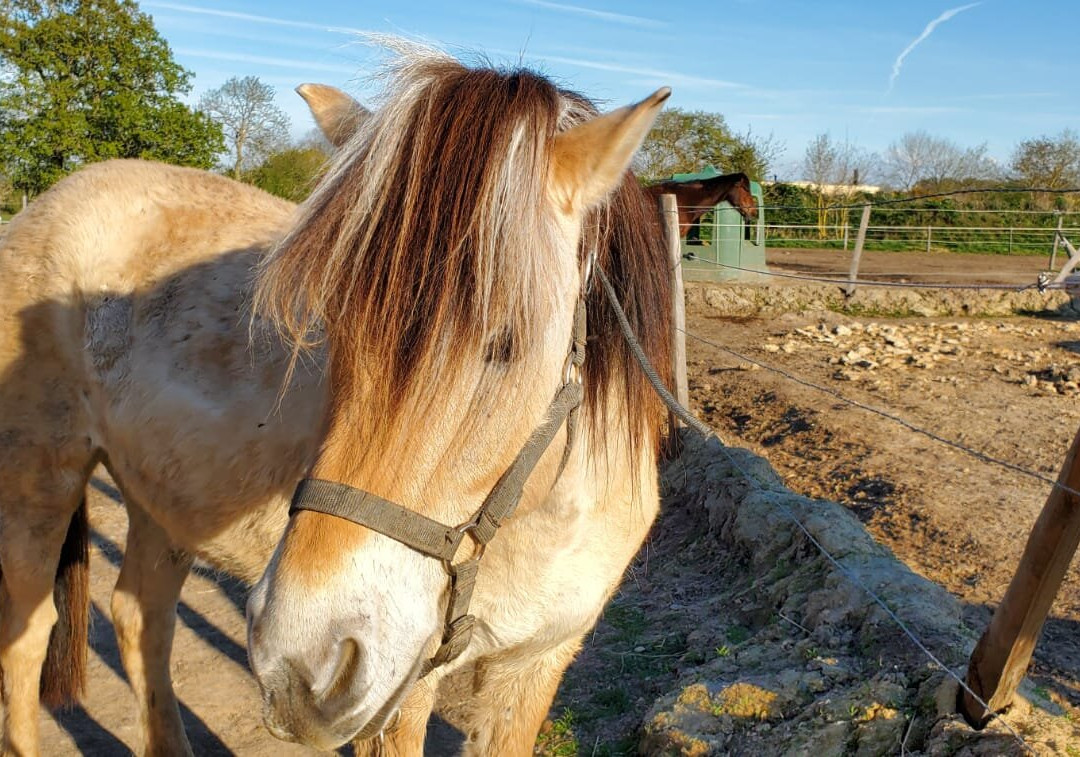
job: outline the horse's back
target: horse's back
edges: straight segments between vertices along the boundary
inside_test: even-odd
[[[65,419],[52,419],[53,433],[83,438],[104,458],[129,497],[137,500],[185,547],[195,549],[239,527],[251,531],[265,502],[289,490],[309,458],[322,401],[318,367],[300,370],[278,407],[289,353],[274,335],[251,323],[248,301],[254,268],[265,253],[288,229],[295,207],[248,186],[205,172],[137,161],[116,161],[90,166],[59,183],[15,219],[0,248],[0,288],[12,295],[0,307],[2,318],[14,328],[5,330],[2,358],[6,372],[48,386],[71,408]],[[15,413],[24,380],[0,382],[0,426]],[[246,574],[251,569],[226,557],[227,566]],[[27,416],[42,425],[41,412]],[[260,542],[270,535],[252,534]],[[272,531],[283,523],[265,524]],[[237,524],[240,511],[249,515]]]

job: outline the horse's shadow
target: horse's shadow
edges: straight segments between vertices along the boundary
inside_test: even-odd
[[[129,754],[130,750],[106,728],[96,721],[83,707],[78,705],[54,713],[54,719],[69,734],[83,754],[98,755]],[[93,651],[117,676],[126,681],[126,675],[122,665],[113,625],[108,615],[95,602],[91,604],[91,625],[90,644]],[[180,701],[181,718],[183,722],[194,752],[201,755],[232,755],[233,753],[208,726],[184,702]]]

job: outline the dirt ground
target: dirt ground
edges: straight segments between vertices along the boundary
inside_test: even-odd
[[[767,319],[725,318],[703,304],[688,311],[688,354],[692,406],[730,445],[745,446],[766,457],[795,492],[836,500],[853,510],[874,536],[916,571],[945,587],[966,603],[966,619],[973,628],[983,628],[1014,572],[1028,533],[1049,492],[1049,484],[984,461],[830,395],[751,364],[701,340],[708,341],[793,374],[849,399],[878,408],[963,446],[1049,478],[1055,479],[1080,422],[1080,322],[1051,317],[895,319],[824,312],[784,315]],[[965,255],[868,253],[859,276],[887,279],[1029,283],[1046,264],[1046,258]],[[1080,577],[1074,569],[1069,572],[1037,650],[1034,675],[1060,702],[1080,706]],[[768,262],[772,270],[818,273],[843,267],[846,258],[833,251],[772,251]]]
[[[1029,528],[1049,492],[1045,483],[981,461],[816,390],[802,386],[693,337],[687,341],[692,408],[719,431],[725,442],[764,454],[794,491],[837,500],[851,508],[874,535],[914,569],[962,599],[968,624],[981,629],[1012,575]],[[702,303],[688,312],[689,333],[897,415],[960,444],[1053,478],[1080,420],[1080,323],[1052,318],[950,319],[893,319],[822,312],[757,319],[724,317]],[[708,566],[715,556],[693,539],[698,522],[675,507],[668,512],[565,681],[541,741],[543,754],[633,754],[640,718],[677,674],[688,632],[666,625],[687,621],[676,613],[650,618],[651,607],[670,608],[719,588]],[[308,754],[312,751],[277,741],[262,727],[256,688],[247,671],[243,614],[244,590],[229,580],[203,571],[189,578],[180,605],[173,666],[174,680],[196,755]],[[124,755],[138,744],[132,697],[122,676],[108,609],[127,523],[108,480],[97,477],[91,492],[93,629],[89,690],[84,706],[55,717],[42,715],[44,754]],[[1046,262],[1044,258],[866,253],[860,276],[913,280],[1030,283]],[[1050,698],[1068,708],[1080,706],[1080,577],[1071,572],[1037,651],[1034,678]],[[773,270],[822,273],[847,270],[847,257],[840,252],[770,251],[769,264]],[[631,691],[596,676],[635,670],[642,685]],[[732,647],[744,639],[735,621],[724,632]],[[433,742],[428,754],[448,754],[448,741]],[[581,710],[587,693],[594,710]]]

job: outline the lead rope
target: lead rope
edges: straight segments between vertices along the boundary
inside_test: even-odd
[[[716,435],[713,430],[697,418],[673,396],[664,384],[639,343],[620,303],[612,285],[601,268],[596,267],[595,274],[601,282],[628,344],[650,384],[670,411],[690,426],[706,437]]]

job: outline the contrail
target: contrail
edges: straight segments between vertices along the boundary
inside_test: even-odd
[[[932,34],[936,27],[962,12],[980,5],[981,1],[954,8],[946,11],[929,23],[918,37],[911,42],[899,55],[894,62],[886,94],[891,93],[895,82],[900,73],[902,65],[905,59],[918,45]]]

